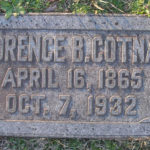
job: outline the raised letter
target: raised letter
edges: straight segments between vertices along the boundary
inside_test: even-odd
[[[41,105],[41,100],[44,100],[45,99],[45,95],[31,95],[31,99],[35,99],[36,100],[35,107],[35,114],[38,115],[40,114],[42,106]]]
[[[137,37],[133,37],[133,50],[132,59],[132,63],[137,63],[138,61],[138,55],[140,59],[140,63],[144,63],[144,40],[143,36],[142,38],[138,40]]]
[[[39,69],[33,68],[31,68],[30,71],[30,87],[34,87],[34,83],[35,85],[35,87],[38,88],[40,87],[39,78],[40,80],[40,73]]]
[[[53,52],[50,52],[50,51],[52,47],[53,45],[54,47],[54,39],[53,38],[49,36],[45,36],[44,38],[43,36],[42,49],[42,60],[46,62],[48,62],[52,61],[53,57]]]
[[[149,63],[150,59],[150,40],[148,36],[146,39],[146,41],[147,51],[145,61],[145,63]]]
[[[105,115],[107,110],[107,100],[105,96],[97,96],[95,102],[95,112],[98,116]]]
[[[104,69],[100,69],[99,71],[98,78],[98,87],[99,89],[103,89],[104,87]]]
[[[28,75],[28,72],[26,68],[18,68],[18,72],[17,81],[17,87],[21,87],[22,85],[22,80],[23,80],[27,79]]]
[[[84,88],[85,84],[85,78],[84,80],[85,73],[83,69],[75,69],[74,74],[74,87],[77,88]]]
[[[75,62],[82,62],[84,57],[83,44],[83,38],[78,36],[74,37],[73,38],[73,44],[72,57],[72,61]]]
[[[4,59],[3,58],[4,52],[4,41],[2,37],[0,37],[0,60]]]
[[[37,37],[31,36],[29,36],[29,50],[28,55],[28,59],[31,63],[33,60],[33,55],[34,53],[37,62],[41,61],[40,60],[40,55],[41,41],[41,37],[38,35],[35,36]]]
[[[1,86],[4,87],[9,83],[13,86],[11,87],[16,87],[15,79],[11,68],[8,68],[8,69],[6,73]]]
[[[29,113],[30,108],[29,101],[30,101],[29,96],[28,96],[24,94],[23,94],[19,96],[19,111],[24,114],[27,113]]]
[[[110,98],[110,102],[112,105],[112,107],[110,107],[110,113],[115,116],[118,115],[120,115],[122,112],[122,100],[120,96],[113,96]]]
[[[122,48],[121,46],[122,51],[120,52],[122,52],[122,56],[121,61],[122,63],[126,63],[127,61],[127,42],[132,42],[132,38],[130,37],[117,37],[117,42],[121,42],[122,44]]]
[[[116,59],[116,43],[114,38],[112,37],[107,37],[105,41],[105,61],[110,63],[115,61]]]
[[[58,88],[58,83],[56,78],[55,80],[55,73],[53,69],[49,68],[48,71],[48,88]]]
[[[137,114],[136,105],[137,104],[136,97],[132,95],[130,95],[125,98],[125,103],[127,106],[125,112],[125,114],[129,116],[133,116]]]
[[[56,37],[55,40],[55,44],[54,57],[54,61],[57,62],[65,62],[65,55],[64,57],[65,51],[65,39],[66,41],[65,37],[61,36],[62,37]]]
[[[28,45],[27,42],[28,44],[28,37],[26,36],[18,36],[18,61],[25,61],[23,62],[27,61]]]
[[[112,88],[110,89],[115,88],[116,84],[116,71],[114,69],[110,69],[106,71],[106,78],[105,82],[107,82],[105,84],[107,88]]]
[[[134,89],[140,89],[142,86],[142,75],[141,77],[142,70],[140,69],[133,69],[131,76],[131,87]]]
[[[95,37],[93,40],[92,56],[93,63],[94,62],[102,62],[104,53],[104,51],[102,47],[103,45],[103,41],[102,37]]]
[[[94,103],[94,99],[93,96],[89,96],[88,99],[88,109],[87,113],[89,116],[93,115],[94,112],[93,107]]]
[[[129,87],[129,71],[126,69],[121,69],[118,73],[118,85],[121,89],[125,89]]]
[[[10,94],[6,96],[6,111],[10,113],[15,113],[17,108],[17,99],[15,94]]]
[[[71,107],[71,96],[69,95],[59,95],[59,100],[64,101],[64,103],[59,113],[60,116],[67,116],[68,117],[70,113]]]
[[[9,56],[10,54],[10,58],[12,61],[16,61],[16,60],[15,56],[14,51],[16,47],[16,40],[15,36],[6,36],[5,41],[5,61],[9,61]]]

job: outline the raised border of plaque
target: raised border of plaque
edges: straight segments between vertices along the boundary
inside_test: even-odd
[[[19,16],[18,18],[12,17],[6,21],[4,15],[0,15],[0,80],[0,114],[0,136],[42,137],[69,138],[109,138],[150,137],[150,113],[148,112],[150,104],[150,85],[149,87],[150,67],[150,19],[144,16],[126,15],[80,15],[51,13],[49,14],[31,14],[23,16]],[[46,52],[46,49],[53,49],[55,52]],[[127,49],[130,49],[128,54]],[[34,112],[33,115],[30,110]],[[130,52],[132,53],[130,58]]]

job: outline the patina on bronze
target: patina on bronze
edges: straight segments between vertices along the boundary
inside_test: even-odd
[[[150,18],[133,16],[116,15],[112,16],[110,15],[106,16],[59,14],[32,14],[22,17],[5,19],[3,15],[0,18],[0,136],[7,136],[45,137],[76,137],[87,138],[148,137],[150,134],[150,57]]]

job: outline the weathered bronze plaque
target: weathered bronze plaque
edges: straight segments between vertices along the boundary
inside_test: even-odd
[[[0,136],[24,136],[47,137],[83,137],[89,138],[142,137],[146,137],[150,135],[150,18],[133,16],[95,16],[91,15],[87,16],[56,14],[46,15],[32,15],[6,20],[4,16],[0,16]]]

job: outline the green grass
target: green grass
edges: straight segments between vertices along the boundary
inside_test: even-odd
[[[150,0],[134,0],[134,2],[132,4],[132,13],[141,14],[147,14],[150,18]]]
[[[0,0],[0,8],[1,12],[4,12],[6,17],[7,18],[8,18],[12,15],[16,16],[21,15],[23,15],[28,12],[41,12],[48,7],[49,3],[48,1],[42,0]]]
[[[65,0],[60,0],[58,4],[59,4],[58,11],[64,11],[62,10],[66,9],[65,7],[67,6],[67,10],[70,12],[77,13],[92,13],[96,14],[101,13],[124,13],[125,9],[124,11],[124,6],[126,5],[124,1],[122,0],[109,0],[105,1],[97,0],[98,1],[94,0],[79,0],[73,1],[68,5],[67,5],[67,1]],[[127,9],[126,12],[128,11]]]
[[[143,141],[135,140],[120,141],[116,140],[99,140],[81,139],[55,139],[37,138],[15,138],[9,137],[11,138],[1,138],[0,141],[0,149],[22,150],[149,150],[150,148],[150,141],[148,140]]]
[[[63,12],[82,13],[86,14],[89,13],[97,14],[102,13],[126,13],[145,14],[149,16],[150,16],[150,0],[0,0],[0,11],[5,13],[6,17],[7,18],[8,18],[12,15],[16,16],[20,15],[24,15],[25,13],[32,12],[43,12],[48,8],[54,5],[56,6],[55,10],[53,11],[59,12]]]

